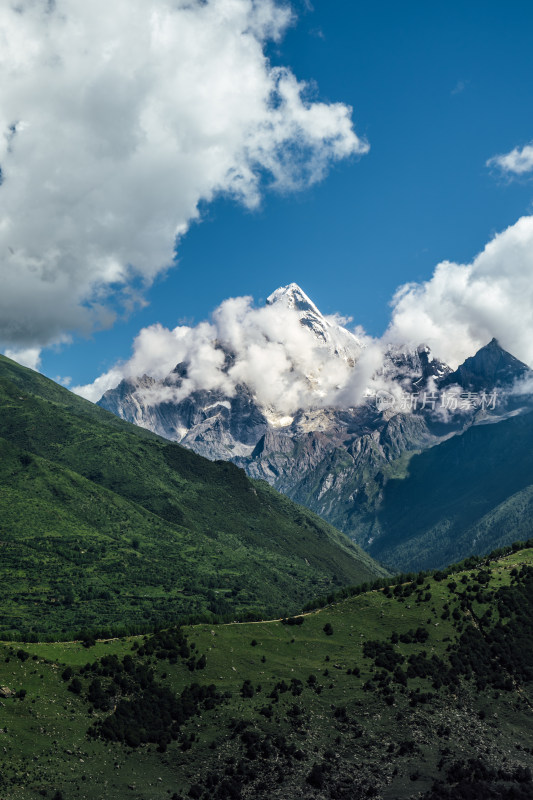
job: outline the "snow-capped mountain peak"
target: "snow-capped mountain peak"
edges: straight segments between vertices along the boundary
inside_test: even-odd
[[[293,311],[297,314],[301,325],[309,329],[321,344],[325,344],[332,354],[353,365],[357,360],[364,345],[359,338],[342,326],[333,318],[325,317],[297,283],[291,283],[288,285],[277,289],[268,297],[266,303],[270,306],[280,305]]]
[[[321,318],[322,315],[317,307],[305,293],[298,284],[293,282],[286,286],[276,289],[266,300],[267,305],[273,305],[277,303],[282,304],[291,309],[295,309],[300,312],[306,313],[311,313]]]

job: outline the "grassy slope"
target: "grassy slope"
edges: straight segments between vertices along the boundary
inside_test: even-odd
[[[123,800],[161,800],[166,797],[185,797],[194,783],[201,783],[203,799],[217,794],[205,792],[208,773],[215,772],[220,780],[225,770],[255,774],[235,798],[349,798],[369,796],[390,800],[419,796],[455,762],[477,757],[489,768],[513,770],[533,766],[532,686],[515,679],[507,690],[476,690],[473,680],[462,679],[458,687],[433,689],[431,679],[409,678],[406,690],[393,682],[393,704],[388,706],[383,693],[365,691],[364,685],[380,671],[363,652],[367,640],[390,641],[392,631],[401,634],[421,626],[430,634],[424,644],[395,643],[394,652],[407,657],[423,653],[446,660],[465,629],[482,629],[490,642],[489,626],[480,622],[490,608],[495,623],[499,615],[494,593],[512,582],[511,570],[533,564],[533,551],[526,550],[490,562],[485,568],[491,574],[480,601],[472,600],[458,621],[446,613],[460,608],[460,593],[470,589],[473,598],[479,569],[464,569],[452,577],[458,587],[449,588],[450,577],[440,581],[427,577],[430,600],[371,592],[308,615],[301,626],[282,625],[279,621],[211,626],[201,625],[186,629],[189,639],[208,658],[205,670],[191,673],[181,660],[173,666],[164,658],[150,658],[158,681],[178,693],[194,679],[226,693],[225,702],[184,724],[179,738],[160,754],[153,745],[132,749],[124,745],[86,738],[88,725],[110,712],[90,712],[84,697],[90,678],[82,675],[82,696],[72,694],[60,676],[66,663],[77,668],[106,654],[135,654],[131,638],[100,643],[88,650],[75,643],[22,645],[31,657],[24,662],[15,656],[18,645],[0,645],[0,685],[28,691],[25,699],[5,698],[0,707],[0,746],[4,747],[4,764],[0,779],[0,795],[15,800],[37,799],[42,789],[51,797],[59,788],[66,800]],[[278,701],[268,698],[278,681],[292,679],[302,680],[302,694],[280,693]],[[324,787],[314,789],[307,781],[315,763],[326,772]],[[250,733],[262,742],[270,736],[270,754],[258,752],[244,739]],[[242,698],[240,689],[248,679],[256,690],[253,698]],[[434,695],[425,703],[412,703],[417,691]],[[270,720],[258,712],[267,705],[274,711]],[[320,693],[309,687],[308,676],[315,676]],[[184,751],[183,742],[195,734],[191,748]],[[322,628],[329,621],[334,633],[328,637]],[[357,667],[361,675],[346,674]],[[231,720],[242,722],[237,730]]]
[[[533,414],[529,413],[492,425],[476,426],[457,436],[410,459],[407,476],[387,482],[378,518],[382,533],[368,549],[372,556],[399,569],[422,569],[437,568],[458,561],[472,553],[483,553],[511,542],[518,537],[528,538],[531,531],[531,495],[533,488]]]
[[[160,624],[184,615],[209,611],[233,616],[245,611],[262,615],[281,609],[296,610],[311,595],[343,584],[361,582],[384,572],[349,540],[310,512],[283,498],[263,483],[249,481],[241,470],[228,463],[212,463],[125,422],[67,391],[43,377],[0,356],[0,501],[2,509],[0,520],[0,631],[28,638],[59,635],[89,627]]]

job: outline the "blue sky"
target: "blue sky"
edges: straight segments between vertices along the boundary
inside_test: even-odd
[[[526,2],[382,2],[368,4],[327,0],[293,3],[298,18],[279,42],[267,45],[271,63],[289,67],[298,79],[316,82],[315,99],[350,104],[356,134],[369,140],[370,153],[337,161],[321,182],[297,192],[265,191],[259,208],[250,210],[230,198],[202,204],[201,220],[194,223],[179,244],[177,266],[157,278],[145,294],[148,305],[118,318],[112,327],[87,336],[74,335],[73,343],[42,350],[41,370],[50,377],[71,376],[73,384],[87,383],[130,354],[132,341],[138,330],[157,321],[170,328],[181,322],[200,322],[226,297],[251,294],[259,303],[277,287],[295,281],[301,285],[323,312],[347,315],[376,337],[382,334],[390,320],[390,299],[399,284],[428,280],[439,261],[469,262],[495,234],[532,212],[533,184],[526,175],[514,181],[486,165],[489,158],[525,145],[533,139],[532,77],[533,73],[533,6]]]

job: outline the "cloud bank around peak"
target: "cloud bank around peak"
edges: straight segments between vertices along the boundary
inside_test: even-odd
[[[199,217],[199,205],[224,192],[251,208],[258,206],[265,184],[283,191],[299,189],[322,179],[333,161],[367,152],[369,145],[354,134],[350,108],[340,103],[322,103],[309,98],[309,88],[285,68],[272,67],[264,54],[267,41],[279,40],[293,19],[286,5],[272,0],[115,0],[111,6],[103,0],[21,0],[16,4],[4,3],[0,9],[0,267],[2,282],[0,301],[0,344],[14,353],[34,353],[36,348],[67,340],[70,332],[86,333],[112,324],[118,308],[132,303],[131,286],[145,286],[173,263],[175,243]]]
[[[179,326],[172,330],[158,324],[142,329],[134,341],[132,357],[125,363],[118,364],[90,385],[73,388],[75,392],[95,402],[109,389],[116,387],[122,379],[134,379],[146,375],[158,381],[166,379],[179,362],[188,364],[187,378],[180,384],[143,388],[142,392],[147,402],[180,401],[196,390],[218,390],[231,397],[243,383],[251,390],[261,406],[288,414],[313,406],[334,404],[340,387],[346,387],[354,371],[347,360],[352,352],[354,361],[364,355],[366,343],[358,330],[358,337],[339,327],[337,317],[321,317],[333,329],[329,343],[322,340],[308,327],[301,324],[298,314],[282,302],[255,308],[251,296],[226,299],[213,313],[210,321],[201,323],[193,327]],[[332,358],[332,351],[341,338],[346,358]]]

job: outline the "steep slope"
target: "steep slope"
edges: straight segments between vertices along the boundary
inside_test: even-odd
[[[231,615],[246,612],[260,614],[294,608],[318,588],[365,580],[383,571],[343,535],[306,510],[293,504],[262,482],[251,482],[239,468],[227,462],[213,463],[127,423],[3,357],[0,361],[0,432],[1,572],[0,629],[32,636],[77,630],[85,626],[148,625],[203,611]]]
[[[353,800],[372,797],[379,800],[491,798],[495,800],[526,800],[532,797],[533,739],[533,551],[516,548],[516,552],[471,560],[446,573],[422,574],[378,590],[363,592],[298,618],[249,624],[203,625],[165,631],[150,637],[99,642],[87,650],[81,643],[0,645],[0,681],[4,762],[0,777],[0,795],[11,800],[33,800],[40,797],[88,800],[150,800],[195,798],[221,800]]]
[[[405,477],[388,481],[383,491],[382,502],[378,510],[378,534],[368,549],[372,555],[400,568],[421,569],[441,567],[465,557],[471,553],[483,553],[510,542],[519,535],[527,539],[533,533],[533,412],[492,424],[473,426],[462,434],[411,458]]]

